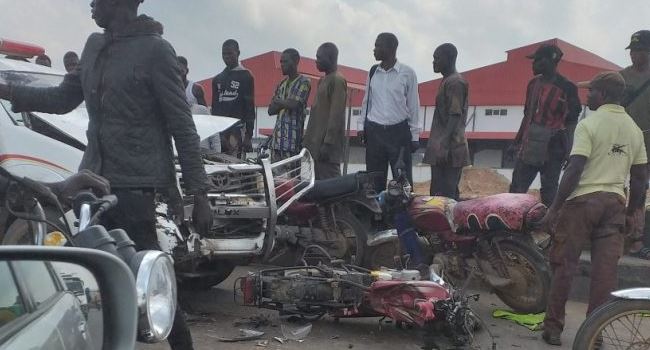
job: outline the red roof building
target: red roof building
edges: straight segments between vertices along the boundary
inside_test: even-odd
[[[601,71],[610,70],[619,71],[621,67],[590,52],[558,39],[552,39],[546,41],[514,49],[507,51],[507,57],[506,61],[464,72],[462,74],[470,85],[470,105],[492,106],[509,105],[523,105],[525,101],[526,86],[533,77],[532,68],[532,60],[526,57],[534,52],[541,44],[556,44],[564,53],[558,67],[559,72],[568,79],[575,82],[588,80]],[[435,106],[435,98],[441,79],[437,79],[421,83],[419,88],[421,106]],[[462,60],[462,52],[458,56]]]
[[[590,52],[557,38],[509,50],[505,61],[461,73],[469,83],[469,112],[466,130],[473,165],[501,168],[512,166],[512,159],[505,157],[505,151],[512,142],[521,123],[524,107],[527,84],[533,78],[532,67],[532,60],[526,57],[534,52],[541,44],[556,44],[563,52],[563,56],[558,66],[559,73],[574,82],[587,81],[600,72],[609,70],[618,71],[621,67]],[[419,89],[421,109],[420,113],[421,137],[426,139],[430,136],[431,119],[435,110],[435,100],[442,78],[421,83]],[[581,89],[580,95],[583,106],[586,100],[586,91]],[[461,52],[458,59],[463,57]]]
[[[507,51],[507,57],[506,61],[467,71],[462,73],[469,84],[469,91],[470,119],[475,118],[468,122],[467,132],[470,139],[513,139],[523,116],[523,110],[527,84],[533,78],[532,67],[532,60],[525,56],[532,54],[542,44],[556,44],[564,53],[558,67],[559,73],[574,82],[590,80],[593,76],[600,72],[610,70],[619,71],[621,67],[590,52],[556,38]],[[419,85],[420,102],[424,113],[424,129],[429,130],[435,104],[435,98],[442,79],[430,80]],[[586,101],[586,90],[580,92],[582,104]],[[495,120],[495,111],[497,116],[507,116],[507,120]],[[427,139],[429,132],[424,132],[422,136]],[[462,51],[458,57],[462,61]],[[486,120],[481,124],[481,118]]]
[[[564,54],[559,66],[560,73],[575,82],[588,80],[601,71],[610,70],[621,70],[619,66],[583,49],[556,38],[507,51],[506,61],[467,71],[462,73],[469,83],[470,108],[468,124],[466,129],[471,148],[482,148],[485,142],[498,143],[508,142],[514,138],[523,117],[523,109],[527,84],[532,77],[532,61],[525,56],[532,54],[541,44],[552,43],[560,47]],[[272,51],[240,61],[242,65],[251,71],[255,79],[255,100],[257,115],[256,136],[269,135],[275,123],[275,117],[267,114],[267,110],[277,85],[283,78],[280,65],[281,52]],[[350,100],[351,130],[349,135],[355,136],[367,78],[367,71],[339,64],[339,71],[348,81]],[[428,139],[432,116],[435,109],[435,99],[441,79],[419,83],[421,138]],[[302,57],[297,71],[311,79],[312,87],[308,108],[313,102],[318,80],[323,74],[317,70],[315,60],[307,57]],[[207,102],[211,103],[211,77],[198,82],[204,88]],[[585,91],[581,91],[581,100],[585,102]],[[458,59],[464,59],[461,52]]]

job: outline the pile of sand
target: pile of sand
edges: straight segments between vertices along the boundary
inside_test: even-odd
[[[469,167],[464,169],[460,184],[460,195],[461,199],[469,199],[502,193],[508,193],[510,182],[507,177],[490,168],[481,168]],[[415,184],[415,192],[419,194],[429,194],[430,181]],[[538,194],[537,189],[529,192],[531,193]]]

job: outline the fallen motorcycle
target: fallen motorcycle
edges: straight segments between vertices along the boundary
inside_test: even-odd
[[[573,345],[573,350],[620,349],[650,349],[650,288],[634,288],[632,289],[620,290],[613,293],[613,299],[592,312],[583,323],[576,334]]]
[[[435,340],[435,335],[444,334],[457,346],[470,345],[481,322],[468,305],[470,300],[477,300],[479,296],[465,296],[463,292],[455,290],[440,278],[435,281],[421,280],[419,271],[385,269],[378,271],[372,271],[356,266],[347,264],[338,258],[326,265],[289,267],[263,270],[238,279],[234,288],[235,298],[240,304],[276,310],[285,315],[296,315],[309,320],[315,320],[327,314],[335,319],[369,317],[388,317],[399,323],[421,327],[425,332],[423,348],[427,350],[438,349]],[[322,250],[322,247],[312,246],[307,249]]]
[[[370,267],[391,266],[392,257],[407,252],[415,265],[428,262],[422,247],[422,241],[432,255],[433,263],[440,266],[446,278],[454,285],[460,285],[473,273],[494,290],[501,300],[518,313],[537,313],[545,311],[550,285],[550,269],[530,234],[535,227],[535,223],[544,217],[547,208],[533,196],[526,194],[502,194],[460,202],[445,197],[418,195],[414,194],[400,164],[397,165],[399,176],[389,182],[387,190],[380,195],[382,205],[392,229],[369,234],[367,260],[365,265]]]

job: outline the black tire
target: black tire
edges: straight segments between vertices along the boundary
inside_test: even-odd
[[[346,242],[341,242],[339,247],[329,249],[321,244],[324,250],[334,259],[341,259],[348,263],[355,265],[361,265],[364,260],[364,256],[367,244],[367,234],[362,224],[348,211],[343,207],[337,209],[335,213],[335,221],[337,229],[343,231],[342,234],[345,235]],[[274,248],[274,251],[269,259],[264,263],[280,266],[291,266],[300,265],[304,262],[300,258],[305,252],[303,244],[296,245],[283,242]],[[313,249],[310,249],[305,256],[306,263],[310,265],[316,265],[320,262],[327,264],[329,260],[323,253]],[[311,245],[319,245],[319,241],[314,241],[310,242],[304,242],[304,246]],[[340,257],[341,247],[347,248],[347,251]],[[337,232],[337,235],[342,233]]]
[[[540,313],[545,311],[550,290],[551,279],[551,275],[549,267],[544,257],[537,248],[517,239],[504,239],[499,242],[499,247],[504,257],[506,265],[511,276],[515,282],[502,289],[495,289],[495,294],[508,306],[515,312],[527,314],[534,313]]]
[[[228,278],[235,268],[237,266],[233,263],[228,261],[212,261],[199,265],[196,269],[194,273],[200,273],[204,272],[205,273],[202,277],[179,278],[178,287],[184,290],[207,290],[219,284]],[[182,275],[181,271],[178,275]]]
[[[358,219],[352,215],[349,211],[341,209],[342,210],[337,210],[336,217],[336,225],[339,230],[343,230],[351,249],[345,257],[339,257],[354,265],[361,265],[364,260],[364,255],[367,247],[367,235],[364,227]]]
[[[602,340],[606,349],[646,349],[650,348],[650,332],[646,331],[650,328],[650,300],[640,300],[616,299],[603,305],[591,313],[579,329],[574,340],[573,346],[573,350],[587,350],[598,349],[599,338],[602,333],[603,338]],[[635,335],[640,335],[646,338],[634,341],[630,338],[627,343],[624,339],[618,339],[618,337],[625,333],[629,334],[631,325],[636,326],[636,319],[630,324],[620,322],[621,317],[628,317],[635,314],[639,314],[640,318],[639,327],[643,322],[645,331],[638,329],[634,330]],[[612,326],[618,321],[622,327],[617,327],[615,332],[608,332],[608,326]],[[617,341],[612,344],[611,337],[616,335]]]

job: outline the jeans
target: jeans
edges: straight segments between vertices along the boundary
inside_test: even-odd
[[[558,157],[552,157],[541,166],[535,166],[527,164],[519,159],[517,159],[513,173],[511,186],[509,192],[512,193],[525,193],[529,191],[530,186],[539,172],[541,183],[540,195],[543,203],[548,207],[552,204],[558,190],[559,180],[562,169],[563,159]]]

